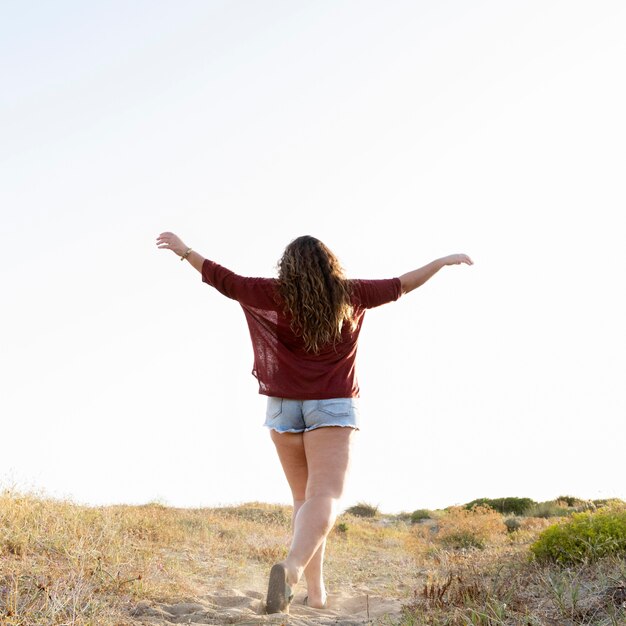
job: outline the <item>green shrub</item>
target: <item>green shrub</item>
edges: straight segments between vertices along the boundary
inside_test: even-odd
[[[543,531],[536,542],[531,547],[531,551],[538,561],[550,561],[565,565],[572,564],[593,560],[600,557],[612,555],[622,556],[626,554],[626,508],[615,508],[606,509],[595,513],[590,512],[573,514],[571,519],[564,523],[552,526]]]
[[[530,498],[505,497],[492,499],[488,498],[482,498],[471,501],[464,506],[469,510],[476,506],[487,506],[503,514],[524,515],[526,511],[536,504],[535,501]]]
[[[427,519],[431,519],[431,512],[426,509],[418,509],[411,514],[410,519],[412,523],[418,523],[423,520]]]
[[[346,512],[347,513],[357,517],[374,518],[378,513],[378,507],[365,503],[361,502],[347,509]]]

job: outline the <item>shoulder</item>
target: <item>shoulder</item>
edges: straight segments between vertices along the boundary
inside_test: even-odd
[[[260,308],[276,308],[277,302],[277,279],[272,278],[250,277],[240,275],[206,258],[202,267],[202,280],[210,285],[226,296],[239,302],[244,305]]]

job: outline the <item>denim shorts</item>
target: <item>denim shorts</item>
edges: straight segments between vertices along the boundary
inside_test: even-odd
[[[298,400],[274,397],[268,397],[265,427],[281,433],[289,432],[294,433],[307,432],[318,428],[331,426],[348,427],[358,430],[359,416],[358,400],[354,398],[338,398],[315,400]]]

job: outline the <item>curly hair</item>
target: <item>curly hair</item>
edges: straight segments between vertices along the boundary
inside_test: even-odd
[[[320,241],[313,236],[300,236],[288,245],[278,263],[278,289],[284,305],[285,313],[292,318],[291,327],[295,334],[303,338],[306,352],[319,353],[324,346],[337,343],[340,339],[344,323],[348,324],[352,331],[357,326],[350,297],[350,285],[336,256]]]

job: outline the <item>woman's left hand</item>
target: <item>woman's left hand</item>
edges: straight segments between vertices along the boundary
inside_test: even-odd
[[[157,238],[157,246],[161,249],[168,249],[174,251],[178,256],[182,256],[187,251],[188,247],[178,236],[170,232],[162,232]]]

